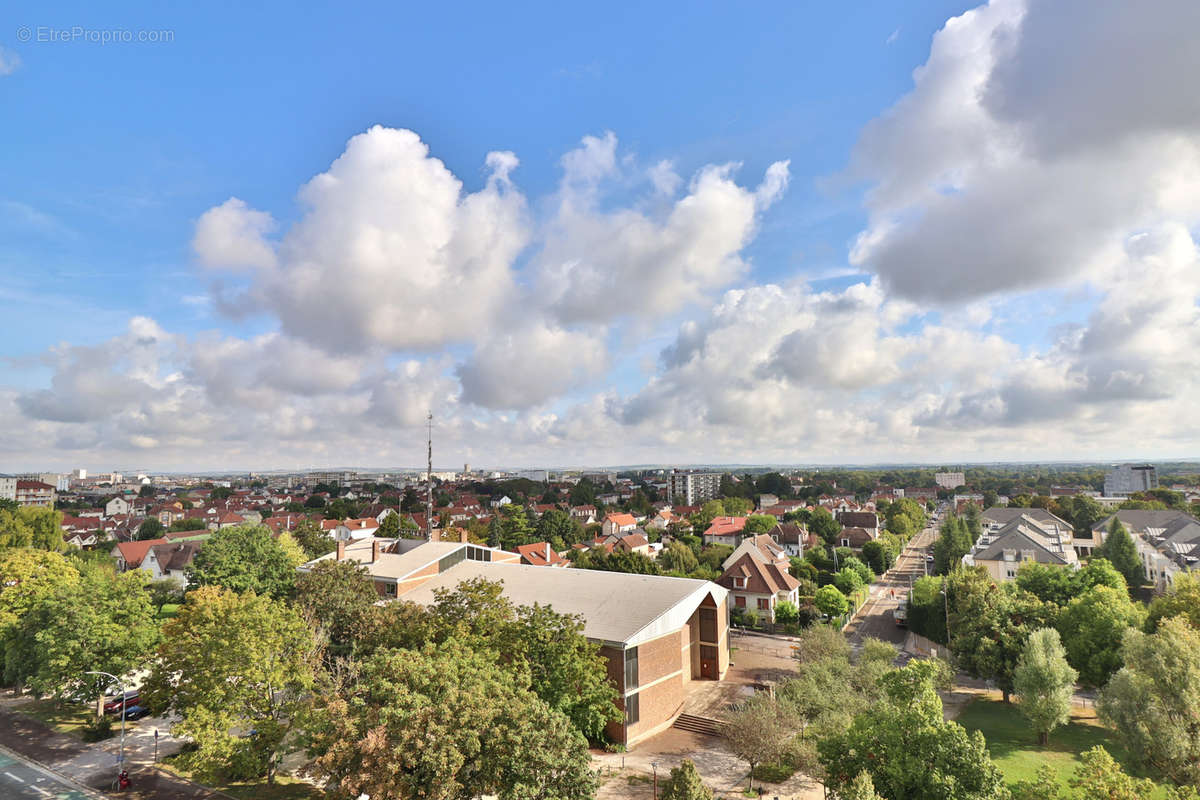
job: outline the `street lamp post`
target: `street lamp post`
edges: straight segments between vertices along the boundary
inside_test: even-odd
[[[948,610],[948,594],[946,588],[942,588],[939,593],[943,596],[944,602],[945,616],[947,639],[947,647],[948,651],[952,652],[950,645],[950,626]]]
[[[654,800],[657,800],[657,762],[651,762],[652,769],[654,774],[653,781],[653,796]]]
[[[119,756],[118,763],[118,776],[124,768],[125,723],[125,716],[127,696],[126,695],[123,681],[118,677],[107,672],[99,671],[87,671],[85,674],[101,675],[109,678],[118,685],[121,696],[120,715],[121,713],[121,735]]]

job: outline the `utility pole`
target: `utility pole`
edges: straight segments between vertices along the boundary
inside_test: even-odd
[[[432,414],[430,410],[427,415],[428,433],[427,444],[428,442],[427,481],[426,526],[426,534],[427,540],[432,541],[433,519],[432,469]]]

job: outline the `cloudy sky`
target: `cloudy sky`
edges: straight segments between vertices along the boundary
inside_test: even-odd
[[[1192,86],[1200,72],[1200,5],[1191,0],[996,0],[987,4],[869,0],[854,4],[755,3],[611,4],[602,10],[569,4],[353,4],[322,12],[286,4],[188,10],[138,4],[14,8],[0,42],[0,470],[91,468],[199,469],[417,465],[423,460],[425,412],[433,410],[438,465],[512,466],[653,463],[840,463],[1200,457],[1200,95]]]

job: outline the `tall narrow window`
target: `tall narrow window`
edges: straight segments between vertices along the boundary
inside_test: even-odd
[[[639,686],[638,679],[638,647],[633,647],[625,650],[624,661],[624,688],[626,692],[635,689]]]
[[[625,698],[625,704],[626,724],[631,725],[637,723],[640,718],[639,694],[635,694]]]

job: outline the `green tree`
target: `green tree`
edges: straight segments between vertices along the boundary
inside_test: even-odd
[[[873,540],[865,543],[862,549],[862,556],[866,563],[874,573],[882,575],[889,569],[894,559],[894,555],[888,553],[885,549],[883,541]]]
[[[828,510],[818,506],[809,514],[808,530],[819,537],[827,544],[833,544],[842,527],[833,517]]]
[[[797,622],[799,617],[799,610],[795,604],[788,600],[784,600],[777,603],[775,611],[775,622],[787,625]]]
[[[983,568],[957,570],[948,577],[947,584],[951,603],[950,616],[951,645],[958,667],[975,677],[994,680],[1008,702],[1014,687],[1014,673],[1031,631],[1048,623],[1049,614],[1041,602],[1032,595],[1015,590],[1008,585],[997,588]]]
[[[701,532],[709,526],[714,518],[718,516],[726,516],[726,510],[722,500],[710,500],[703,504],[699,512],[693,516],[692,522],[698,533]]]
[[[946,574],[959,565],[962,559],[971,549],[975,540],[971,536],[968,524],[965,519],[951,514],[941,525],[938,538],[934,544],[933,553],[935,558],[934,571],[938,574]]]
[[[535,527],[534,537],[539,541],[551,542],[558,550],[580,542],[583,537],[582,525],[576,520],[572,519],[567,513],[558,509],[549,509],[539,518]]]
[[[492,655],[451,640],[419,650],[383,650],[370,657],[347,684],[318,694],[310,723],[310,773],[325,781],[331,797],[419,797],[442,800],[493,794],[504,800],[549,797],[565,800],[590,800],[596,788],[586,741],[562,713],[555,711],[530,691],[527,675],[499,668]]]
[[[757,694],[751,697],[736,710],[728,714],[725,719],[724,734],[730,751],[740,759],[747,762],[750,768],[750,788],[753,789],[753,772],[756,765],[778,763],[787,752],[789,741],[798,729],[799,723],[786,705],[778,703],[765,695]]]
[[[1106,512],[1102,505],[1093,498],[1086,495],[1077,495],[1070,499],[1070,516],[1074,529],[1075,535],[1084,538],[1092,538],[1092,528],[1104,517]]]
[[[733,516],[743,516],[748,515],[753,508],[753,503],[749,499],[741,497],[726,497],[721,501],[726,515]]]
[[[382,538],[400,538],[400,518],[398,514],[393,513],[385,516],[382,522],[379,523],[379,527],[375,535]]]
[[[19,509],[0,508],[0,549],[9,548],[27,548],[33,545],[33,530],[23,516],[19,513]],[[59,548],[49,548],[57,550]]]
[[[1044,627],[1030,634],[1014,673],[1013,683],[1020,710],[1039,737],[1039,744],[1045,747],[1052,729],[1069,721],[1070,705],[1078,673],[1069,665],[1057,631]]]
[[[512,550],[521,545],[533,542],[533,530],[529,524],[528,518],[523,508],[514,503],[500,507],[499,516],[501,528],[501,546],[507,550]]]
[[[102,684],[95,679],[85,679],[84,672],[100,669],[120,676],[149,662],[159,637],[159,629],[145,584],[148,576],[139,570],[114,575],[102,570],[89,570],[76,582],[63,583],[23,618],[14,636],[17,643],[13,651],[27,657],[6,662],[6,680],[11,683],[27,682],[39,693],[52,693],[85,685],[98,693]]]
[[[317,562],[312,568],[297,577],[295,592],[295,602],[308,618],[317,624],[328,636],[330,654],[337,656],[349,655],[355,640],[361,635],[368,610],[380,598],[364,566],[352,561],[337,561],[329,559]]]
[[[849,611],[849,602],[845,594],[833,585],[828,585],[818,589],[814,599],[814,604],[819,611],[832,618],[840,617]]]
[[[160,537],[164,531],[164,526],[157,518],[151,517],[145,520],[139,527],[135,539],[141,541],[155,539]]]
[[[204,586],[191,592],[178,615],[163,626],[163,637],[152,672],[142,689],[143,702],[157,712],[171,711],[181,718],[171,727],[174,735],[192,739],[197,748],[181,756],[184,765],[205,781],[265,775],[273,783],[279,760],[291,749],[299,716],[313,687],[318,651],[312,633],[296,609],[266,596],[243,594],[215,586]],[[254,736],[238,735],[253,730]]]
[[[1145,581],[1144,567],[1133,539],[1118,518],[1114,516],[1102,545],[1095,550],[1095,554],[1108,560],[1118,572],[1122,574],[1131,589],[1141,586]]]
[[[699,561],[691,548],[681,542],[673,541],[665,547],[659,555],[657,560],[661,568],[668,572],[674,572],[686,575],[691,573],[699,567]]]
[[[1099,798],[1106,800],[1145,800],[1153,795],[1155,787],[1151,780],[1134,778],[1126,774],[1104,747],[1096,746],[1084,752],[1081,757],[1082,764],[1077,768],[1070,784],[1076,791],[1076,797],[1081,800]]]
[[[1200,630],[1200,576],[1186,572],[1179,572],[1173,579],[1169,591],[1164,595],[1154,598],[1150,605],[1147,623],[1147,631],[1154,632],[1164,619],[1177,616],[1184,617],[1193,628]]]
[[[750,515],[747,519],[744,529],[745,535],[756,535],[768,533],[779,523],[775,517],[768,515]]]
[[[1126,631],[1123,650],[1125,663],[1099,695],[1097,707],[1100,718],[1113,729],[1117,737],[1139,764],[1158,770],[1178,784],[1200,784],[1200,722],[1196,719],[1200,693],[1200,634],[1181,617],[1167,617],[1160,622],[1156,633],[1148,634],[1133,630]]]
[[[1002,800],[1009,796],[1001,774],[991,760],[983,736],[977,731],[969,734],[959,723],[944,720],[942,705],[935,689],[941,667],[936,661],[916,660],[879,678],[885,696],[866,711],[857,715],[848,729],[823,737],[818,743],[819,758],[826,771],[828,784],[837,794],[865,771],[871,776],[876,791],[884,797],[912,800]]]
[[[669,776],[663,783],[660,793],[661,800],[713,800],[713,795],[711,789],[704,785],[694,764],[690,759],[684,758],[678,767],[672,768]]]
[[[836,800],[887,800],[875,791],[874,784],[869,773],[864,770],[849,783],[838,791],[835,796]]]
[[[326,498],[318,494],[314,494],[307,498],[304,503],[304,507],[310,509],[321,509],[325,507],[327,503]]]
[[[1120,649],[1126,629],[1141,626],[1145,619],[1145,608],[1130,600],[1128,593],[1102,585],[1093,587],[1075,598],[1059,616],[1056,627],[1060,631],[1070,664],[1078,670],[1080,681],[1087,686],[1103,687],[1122,664]]]
[[[65,585],[77,583],[80,578],[79,572],[68,559],[59,553],[25,548],[0,550],[0,637],[4,636],[46,598]]]
[[[167,530],[171,532],[194,531],[205,529],[205,524],[203,520],[198,518],[191,517],[173,521]]]
[[[203,543],[188,571],[189,584],[196,586],[222,586],[238,592],[253,592],[279,598],[285,597],[292,591],[296,576],[295,568],[284,548],[273,539],[268,529],[260,526],[236,526],[217,531]]]
[[[314,521],[310,519],[305,519],[294,525],[288,532],[304,550],[309,561],[336,550],[336,541]]]
[[[161,615],[163,607],[168,604],[182,603],[184,599],[185,589],[181,582],[173,578],[161,578],[150,581],[145,587],[157,615]]]
[[[838,571],[834,576],[834,584],[839,591],[848,597],[853,595],[858,590],[863,588],[864,584],[861,576],[858,571],[848,566]]]
[[[276,542],[285,555],[289,564],[294,569],[300,566],[310,560],[305,551],[290,533],[286,530],[280,532],[275,539]]]

